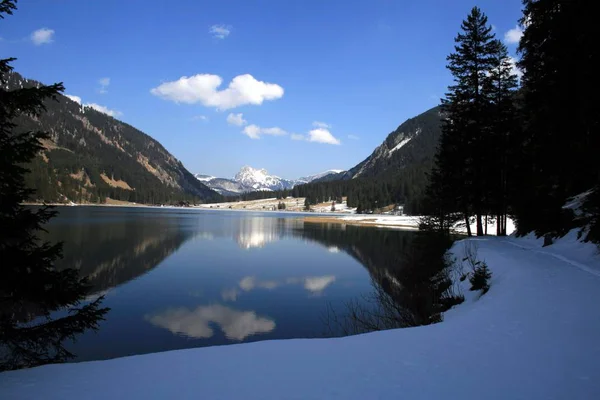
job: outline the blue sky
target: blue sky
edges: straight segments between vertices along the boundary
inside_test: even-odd
[[[514,30],[520,17],[521,0],[482,0],[478,2],[459,0],[372,0],[358,1],[292,0],[184,1],[114,0],[92,1],[70,0],[21,0],[15,15],[0,22],[0,57],[18,57],[14,65],[19,73],[46,83],[64,81],[67,94],[80,97],[85,104],[96,104],[116,113],[119,118],[155,138],[186,165],[190,171],[228,177],[245,165],[266,169],[279,176],[293,178],[335,168],[346,169],[365,159],[398,124],[436,105],[452,80],[444,65],[462,21],[475,4],[483,9],[499,38],[505,39],[513,55],[519,32]]]

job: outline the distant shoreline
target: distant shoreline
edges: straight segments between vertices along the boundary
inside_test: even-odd
[[[398,216],[386,214],[354,214],[339,212],[321,211],[321,212],[298,210],[277,210],[236,208],[220,207],[210,207],[205,204],[197,206],[181,207],[183,206],[159,206],[129,203],[115,204],[106,203],[102,204],[95,203],[91,204],[77,204],[27,202],[22,205],[39,206],[46,205],[56,207],[84,207],[88,206],[95,207],[143,208],[156,209],[172,209],[195,210],[221,212],[243,212],[273,214],[274,213],[294,216],[306,223],[315,224],[332,224],[393,229],[414,230],[419,230],[418,223],[419,217],[411,216]]]
[[[363,214],[355,214],[350,216],[346,215],[330,215],[308,216],[304,217],[304,222],[309,223],[330,223],[342,225],[364,226],[372,227],[385,228],[402,229],[419,230],[417,217],[401,217],[379,214],[361,215]]]
[[[352,214],[336,212],[322,212],[291,210],[275,210],[214,208],[206,207],[206,205],[185,207],[177,206],[157,206],[141,204],[78,204],[50,203],[29,202],[21,204],[31,206],[40,206],[45,205],[59,207],[84,207],[88,206],[95,207],[141,208],[158,209],[177,209],[222,212],[242,212],[272,214],[285,214],[296,217],[306,223],[319,224],[325,223],[330,224],[346,225],[395,229],[403,229],[418,230],[418,217],[402,216],[397,216],[382,214]]]

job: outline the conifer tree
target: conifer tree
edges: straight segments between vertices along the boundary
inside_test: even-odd
[[[0,269],[0,371],[63,361],[74,356],[64,347],[63,342],[88,329],[97,329],[98,323],[108,310],[100,307],[102,298],[83,304],[89,288],[86,282],[78,277],[78,272],[73,269],[58,270],[53,266],[62,253],[62,243],[53,244],[41,241],[38,235],[44,224],[56,214],[48,207],[42,207],[36,210],[22,205],[34,192],[26,188],[24,177],[28,170],[25,166],[43,149],[40,140],[50,138],[46,132],[21,132],[14,122],[15,118],[20,115],[35,117],[44,111],[44,101],[54,99],[64,88],[59,84],[7,91],[5,77],[12,69],[10,63],[15,59],[1,59],[0,64],[0,183]],[[0,19],[12,14],[16,4],[14,0],[1,0],[0,5]],[[53,313],[60,310],[68,310],[69,314],[56,317]]]
[[[304,210],[306,211],[310,211],[311,207],[310,209],[310,201],[308,197],[305,198],[304,206]]]
[[[444,196],[445,208],[462,213],[470,236],[470,216],[475,213],[477,225],[477,235],[483,235],[482,215],[485,211],[485,177],[481,168],[486,162],[484,149],[489,143],[485,140],[487,104],[487,98],[485,90],[485,83],[494,64],[494,54],[496,44],[491,26],[487,25],[487,17],[475,6],[461,26],[462,30],[455,39],[455,52],[448,56],[448,67],[454,78],[454,84],[449,86],[449,90],[442,102],[442,110],[444,114],[440,143],[436,157],[436,167],[439,175],[437,184],[445,188]]]
[[[600,37],[592,2],[583,0],[523,0],[524,13],[521,23],[525,28],[519,47],[521,58],[519,65],[523,71],[523,99],[524,129],[520,144],[524,149],[526,156],[521,162],[523,179],[515,190],[520,196],[516,197],[514,206],[518,232],[524,234],[533,230],[539,235],[548,233],[557,234],[563,233],[571,227],[571,216],[562,208],[568,197],[588,190],[595,182],[600,184],[600,164],[597,159],[597,153],[600,146],[600,120],[597,90],[600,86],[600,53],[598,44]]]
[[[497,230],[496,235],[506,235],[506,224],[508,209],[509,197],[508,193],[509,181],[518,179],[518,171],[513,168],[516,162],[515,137],[518,130],[517,111],[515,105],[515,93],[518,83],[518,79],[513,70],[512,61],[504,44],[498,40],[493,40],[492,67],[484,82],[483,91],[486,97],[486,129],[483,136],[484,144],[482,152],[485,156],[481,168],[484,175],[485,199],[488,210],[496,217]]]

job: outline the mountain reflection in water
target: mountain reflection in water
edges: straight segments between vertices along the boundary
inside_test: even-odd
[[[82,276],[88,277],[95,293],[91,298],[106,294],[105,304],[112,309],[97,333],[85,334],[71,348],[81,361],[184,348],[271,339],[322,337],[327,333],[322,321],[323,313],[329,305],[343,313],[345,303],[371,290],[371,278],[395,275],[400,269],[402,249],[410,243],[412,232],[334,225],[304,224],[302,217],[289,213],[265,213],[137,208],[84,207],[60,207],[60,216],[51,222],[47,239],[65,241],[64,258],[57,267],[77,267]]]

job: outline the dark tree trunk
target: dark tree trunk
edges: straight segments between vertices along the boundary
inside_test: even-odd
[[[472,232],[471,231],[469,217],[467,213],[464,214],[466,226],[467,231],[467,235],[470,237],[472,236]]]
[[[487,237],[488,231],[488,216],[486,213],[485,218],[485,225],[484,232]]]
[[[500,213],[499,212],[496,216],[496,235],[499,236],[501,235],[502,229],[502,217]]]
[[[478,213],[476,217],[476,224],[477,236],[483,236],[483,232],[482,217],[480,213]]]

